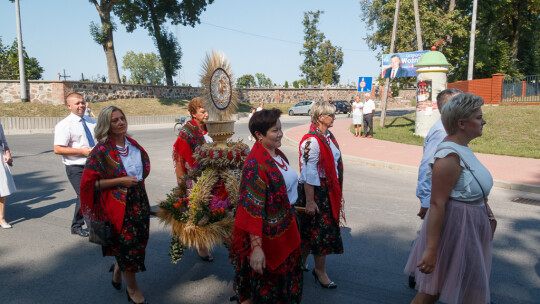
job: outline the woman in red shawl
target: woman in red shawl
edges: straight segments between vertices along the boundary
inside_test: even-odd
[[[283,135],[279,119],[280,111],[276,109],[257,111],[249,121],[249,130],[257,141],[253,147],[244,164],[241,177],[240,192],[231,247],[232,262],[235,267],[234,287],[241,303],[300,303],[303,285],[300,239],[293,206],[297,198],[297,174],[289,165],[286,157],[279,149]]]
[[[101,196],[105,207],[105,212],[112,224],[113,245],[102,248],[103,254],[108,256],[115,255],[116,263],[112,265],[109,271],[113,273],[112,284],[115,289],[121,290],[121,277],[123,276],[127,286],[126,291],[129,303],[147,303],[138,286],[135,274],[146,270],[144,262],[145,258],[145,250],[149,236],[149,225],[150,207],[143,180],[149,175],[150,165],[148,156],[144,149],[134,140],[126,135],[128,125],[124,114],[120,108],[110,106],[103,109],[99,115],[95,131],[96,138],[99,142],[93,149],[88,157],[81,181],[80,192],[83,213],[91,219],[104,220],[97,217],[102,214],[99,201],[93,198]]]
[[[193,155],[197,147],[201,146],[205,143],[213,142],[212,138],[207,133],[205,124],[208,119],[208,115],[203,99],[196,97],[189,102],[188,109],[192,119],[185,124],[180,130],[176,141],[173,147],[173,159],[177,181],[180,184],[182,177],[189,172],[188,171],[197,166]],[[198,256],[204,261],[211,262],[214,260],[207,248],[198,248]]]
[[[327,254],[343,254],[343,246],[340,231],[340,219],[344,220],[342,199],[343,165],[339,148],[336,139],[329,130],[335,119],[335,106],[325,102],[316,102],[312,108],[312,124],[308,133],[302,139],[300,143],[300,175],[298,193],[298,206],[305,206],[305,212],[300,213],[300,218],[303,260],[306,261],[309,254],[314,254],[315,267],[312,274],[321,287],[331,289],[337,288],[336,284],[327,276],[325,260]]]

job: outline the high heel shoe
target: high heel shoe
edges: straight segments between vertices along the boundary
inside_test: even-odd
[[[139,303],[134,302],[131,298],[127,289],[126,288],[126,292],[127,298],[129,303],[140,304],[149,304],[146,299],[143,302]]]
[[[330,283],[326,284],[324,284],[320,282],[318,277],[314,270],[313,269],[312,273],[315,279],[316,283],[319,283],[321,287],[329,289],[333,289],[337,288],[337,286],[332,280]]]
[[[110,268],[109,271],[109,272],[113,272],[112,273],[113,278],[111,282],[112,282],[112,286],[117,290],[120,290],[121,288],[121,282],[119,283],[114,282],[114,275],[115,263],[113,263]]]

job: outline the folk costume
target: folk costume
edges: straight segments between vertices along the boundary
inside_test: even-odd
[[[300,145],[300,179],[298,187],[298,206],[306,207],[304,182],[314,186],[314,198],[320,212],[314,215],[310,215],[303,212],[299,212],[301,230],[302,246],[310,249],[310,253],[317,255],[339,254],[343,253],[343,245],[340,230],[340,224],[345,220],[342,196],[343,174],[343,164],[337,141],[329,130],[326,135],[321,132],[316,124],[312,124],[308,133],[302,139]]]
[[[192,119],[185,124],[181,129],[179,133],[176,141],[173,147],[173,161],[176,168],[180,156],[181,160],[180,164],[185,172],[189,171],[196,166],[196,163],[193,154],[195,152],[196,148],[208,142],[212,142],[212,139],[208,136],[206,131],[199,126],[196,121]]]
[[[138,185],[128,188],[117,186],[101,190],[102,199],[105,205],[106,212],[112,224],[112,228],[114,244],[107,247],[102,247],[104,256],[115,256],[121,271],[134,273],[146,270],[144,263],[146,248],[149,236],[149,225],[150,207],[143,180],[148,176],[150,169],[150,161],[147,153],[136,141],[126,136],[126,145],[131,151],[121,154],[114,142],[110,139],[96,145],[88,157],[81,181],[81,186],[80,190],[83,213],[91,219],[96,219],[96,215],[101,213],[98,209],[100,205],[98,199],[101,192],[96,187],[96,181],[103,179],[109,179],[128,176],[122,157],[130,157],[130,153],[140,153],[140,161],[137,165],[142,167],[142,172]]]
[[[256,142],[246,160],[243,167],[240,188],[240,192],[231,247],[232,262],[235,267],[234,289],[239,296],[241,302],[251,298],[254,303],[300,303],[302,294],[303,280],[300,246],[301,242],[295,215],[287,194],[287,187],[284,179],[275,161],[269,153],[260,143]],[[249,263],[249,258],[252,253],[250,234],[260,236],[262,241],[262,249],[265,255],[266,267],[261,275],[252,270]],[[275,153],[288,163],[287,157],[277,148]]]

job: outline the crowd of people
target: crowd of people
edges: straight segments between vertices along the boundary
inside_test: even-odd
[[[305,272],[310,271],[306,261],[311,253],[315,263],[311,272],[315,281],[321,288],[336,289],[338,285],[327,273],[326,256],[345,252],[340,229],[345,223],[345,203],[343,197],[343,162],[338,142],[330,130],[335,120],[335,105],[321,101],[314,103],[311,112],[311,124],[299,144],[299,176],[291,166],[287,157],[280,148],[283,135],[279,109],[264,109],[263,103],[252,113],[248,124],[250,135],[255,142],[241,172],[238,204],[235,216],[234,230],[228,244],[232,264],[234,268],[234,289],[238,303],[301,303]],[[417,195],[421,203],[418,215],[424,221],[403,271],[410,276],[409,283],[419,291],[411,303],[490,303],[489,283],[494,214],[486,201],[494,181],[489,172],[478,160],[467,144],[481,135],[485,122],[482,113],[483,100],[477,96],[455,90],[445,90],[439,94],[437,100],[441,118],[432,128],[425,140],[423,159],[419,169]],[[54,152],[62,157],[67,176],[77,195],[71,233],[87,238],[89,225],[100,214],[106,213],[111,224],[112,243],[102,247],[103,256],[115,256],[115,262],[110,267],[113,287],[120,291],[124,280],[128,302],[148,303],[137,283],[136,273],[145,271],[145,251],[149,237],[150,206],[144,182],[150,171],[150,159],[143,147],[127,134],[128,122],[122,110],[114,106],[103,108],[96,120],[84,114],[87,108],[82,94],[72,93],[67,96],[66,103],[71,113],[55,127]],[[197,166],[192,154],[199,146],[213,141],[204,128],[208,115],[202,98],[194,98],[187,107],[192,119],[183,126],[173,147],[173,156],[176,176],[179,180]],[[11,228],[4,216],[5,197],[16,191],[9,167],[12,157],[0,124],[0,177],[0,228]],[[358,126],[364,124],[363,137],[373,137],[372,125],[375,106],[367,93],[363,103],[358,95],[353,105],[353,122],[356,136],[362,136]],[[199,258],[209,262],[214,261],[208,248],[198,248]]]

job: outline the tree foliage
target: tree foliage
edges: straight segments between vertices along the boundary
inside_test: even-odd
[[[262,73],[256,73],[255,76],[256,80],[257,78],[257,83],[258,87],[270,87],[272,86],[272,82],[271,79],[264,74]]]
[[[185,26],[188,25],[194,27],[196,23],[200,23],[199,16],[213,0],[193,0],[189,1],[167,0],[119,0],[118,5],[114,7],[114,12],[120,18],[121,23],[125,25],[128,32],[134,31],[138,26],[147,29],[149,33],[154,39],[161,59],[162,59],[165,72],[167,85],[173,85],[172,77],[176,75],[178,69],[181,67],[180,62],[182,54],[178,43],[176,39],[167,29],[164,24],[169,21],[174,25],[180,24]]]
[[[496,73],[503,73],[511,75],[540,73],[540,44],[538,28],[540,28],[540,0],[486,0],[480,2],[478,9],[474,74],[475,78],[487,78]],[[424,50],[434,46],[445,55],[450,64],[449,81],[466,80],[472,9],[472,1],[460,0],[418,0]],[[366,22],[370,32],[365,39],[370,48],[385,53],[389,52],[395,6],[395,0],[361,0],[362,20]],[[395,52],[417,51],[413,1],[405,0],[401,2],[395,45]]]
[[[236,86],[239,88],[246,88],[255,87],[256,85],[255,79],[253,75],[247,74],[245,74],[237,79]]]
[[[164,70],[160,59],[158,55],[154,53],[136,53],[129,50],[123,58],[123,69],[127,70],[131,73],[129,80],[130,83],[139,84],[151,83],[155,85],[162,85],[164,77]]]
[[[325,40],[325,36],[318,28],[319,19],[323,11],[310,11],[304,13],[304,18],[302,22],[304,29],[304,44],[300,54],[304,56],[304,61],[300,68],[301,72],[300,76],[304,78],[308,84],[316,85],[321,84],[335,84],[339,83],[340,76],[337,72],[343,63],[343,53],[340,47],[333,46],[330,40]]]
[[[18,44],[16,38],[10,47],[3,45],[0,37],[0,79],[13,80],[19,79],[19,69],[18,48]],[[41,79],[44,69],[40,65],[36,58],[29,56],[23,45],[23,55],[24,61],[25,75],[26,79],[31,80],[36,80]]]

